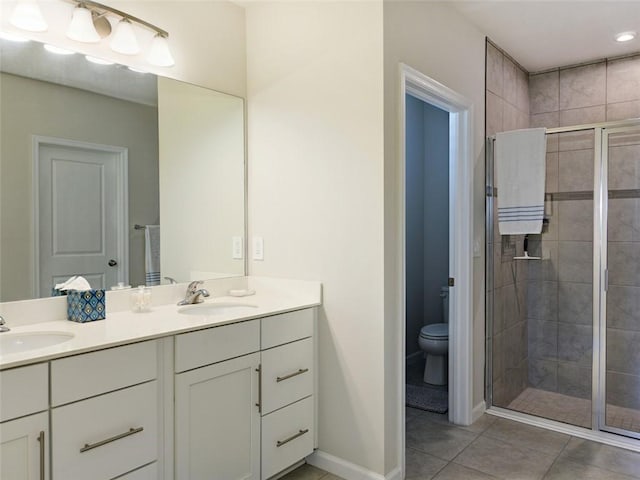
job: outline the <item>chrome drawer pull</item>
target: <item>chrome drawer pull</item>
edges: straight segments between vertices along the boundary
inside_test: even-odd
[[[257,401],[256,405],[258,408],[258,413],[261,413],[262,409],[262,373],[261,364],[257,367],[256,371],[258,374],[258,403]]]
[[[277,447],[280,447],[293,440],[309,432],[309,429],[305,429],[303,430],[299,430],[299,432],[281,441],[277,441],[276,444]]]
[[[107,444],[129,436],[143,431],[145,429],[142,427],[137,428],[130,428],[129,431],[125,432],[104,440],[91,444],[85,444],[85,446],[80,449],[80,454],[87,451]]]
[[[309,371],[308,367],[303,369],[299,369],[299,370],[295,372],[281,377],[277,377],[276,381],[279,382],[286,380],[304,373],[305,373]]]
[[[45,480],[45,432],[41,430],[37,439],[40,444],[39,447],[39,470],[40,480]]]

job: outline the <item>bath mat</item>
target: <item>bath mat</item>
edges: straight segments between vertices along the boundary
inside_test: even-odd
[[[424,386],[406,384],[406,405],[412,407],[437,413],[446,413],[448,409],[448,394],[447,390],[441,390]]]

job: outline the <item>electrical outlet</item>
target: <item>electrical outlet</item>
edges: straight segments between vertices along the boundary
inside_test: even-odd
[[[233,236],[232,239],[232,259],[242,259],[243,257],[243,237],[239,236]]]
[[[264,249],[263,238],[261,237],[253,237],[253,260],[260,260],[260,261],[264,260]]]

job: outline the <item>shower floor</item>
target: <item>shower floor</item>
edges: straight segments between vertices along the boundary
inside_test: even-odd
[[[591,428],[591,401],[589,400],[533,388],[527,388],[515,399],[509,404],[507,408],[521,412],[582,427]],[[640,432],[640,411],[613,405],[607,405],[607,425],[631,431]]]

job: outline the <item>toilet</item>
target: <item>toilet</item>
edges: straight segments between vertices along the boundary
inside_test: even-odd
[[[443,322],[426,325],[421,328],[418,343],[420,348],[426,355],[425,367],[423,380],[426,383],[434,385],[447,385],[448,373],[448,339],[449,335],[448,314],[448,287],[442,287],[440,295],[443,303]]]

